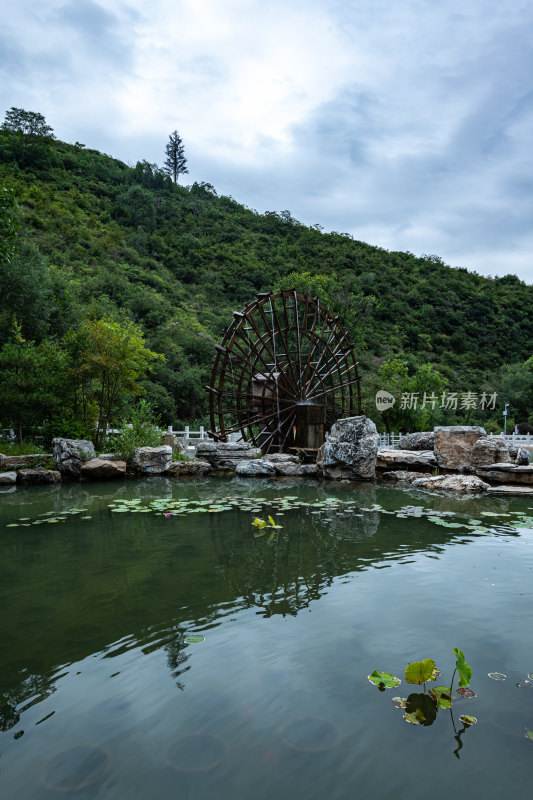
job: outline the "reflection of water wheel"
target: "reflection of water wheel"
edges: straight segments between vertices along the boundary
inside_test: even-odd
[[[234,312],[234,321],[226,331],[221,344],[216,345],[217,352],[211,376],[210,398],[211,436],[226,442],[229,434],[238,433],[267,452],[279,452],[291,447],[318,448],[324,440],[324,430],[337,419],[361,413],[360,380],[353,348],[338,321],[320,302],[294,290],[261,294],[241,312]]]

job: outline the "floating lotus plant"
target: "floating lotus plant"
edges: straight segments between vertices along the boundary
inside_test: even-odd
[[[405,680],[407,684],[423,686],[423,693],[411,693],[407,698],[393,697],[393,703],[396,708],[404,710],[404,719],[411,724],[418,724],[426,726],[433,724],[440,709],[447,709],[452,710],[453,697],[452,693],[455,676],[459,675],[459,688],[457,692],[464,697],[475,697],[475,692],[468,688],[472,675],[472,670],[465,660],[464,653],[455,647],[454,652],[456,659],[454,672],[449,686],[436,686],[426,691],[426,684],[435,681],[441,673],[436,667],[434,660],[429,658],[409,663],[405,671]],[[375,670],[367,679],[383,692],[387,688],[393,688],[401,683],[400,679],[388,673]],[[467,715],[460,716],[465,728],[474,724],[478,720]]]
[[[401,680],[389,673],[383,672],[376,670],[368,676],[368,680],[376,686],[382,691],[388,688],[394,688],[400,684],[401,684]]]
[[[272,516],[268,516],[268,522],[263,519],[257,517],[253,520],[253,524],[257,529],[254,536],[261,536],[265,534],[267,530],[281,529],[283,526],[276,524]],[[271,540],[275,534],[271,533],[270,538]]]

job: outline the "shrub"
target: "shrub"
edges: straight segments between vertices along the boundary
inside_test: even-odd
[[[15,456],[39,454],[45,454],[46,452],[42,446],[38,445],[31,441],[25,441],[21,443],[4,439],[0,439],[0,451],[3,455],[10,456]]]
[[[147,401],[141,400],[132,412],[130,420],[123,420],[120,426],[122,431],[116,438],[114,444],[114,452],[130,466],[136,450],[141,447],[149,446],[153,447],[161,444],[162,433],[157,424],[152,407]]]

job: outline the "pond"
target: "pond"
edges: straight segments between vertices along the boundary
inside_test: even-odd
[[[117,484],[75,484],[0,493],[0,794],[8,800],[184,798],[207,800],[349,798],[448,798],[460,791],[486,799],[528,795],[533,773],[533,745],[525,730],[533,730],[533,690],[527,675],[533,672],[533,511],[524,498],[447,498],[371,485],[351,485],[253,479],[174,481],[157,478]],[[439,682],[448,686],[455,661],[453,647],[463,650],[472,669],[474,697],[454,700],[453,717],[442,709],[432,726],[408,724],[391,699],[412,692],[403,679],[407,662],[432,657],[443,672]],[[376,668],[402,678],[399,688],[381,692],[366,679]],[[251,523],[270,515],[280,528],[258,528]],[[465,728],[458,719],[463,713],[477,717],[477,725]],[[506,680],[493,680],[488,673],[502,673]]]

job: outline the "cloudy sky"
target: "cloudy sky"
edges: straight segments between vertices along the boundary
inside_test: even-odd
[[[528,0],[345,0],[33,0],[0,0],[0,114],[12,105],[42,112],[60,139],[84,143],[130,163],[143,159],[162,164],[168,133],[177,128],[183,139],[190,172],[183,182],[204,181],[257,211],[288,209],[300,221],[344,233],[388,249],[440,255],[448,263],[491,275],[513,273],[533,283],[533,3]]]

